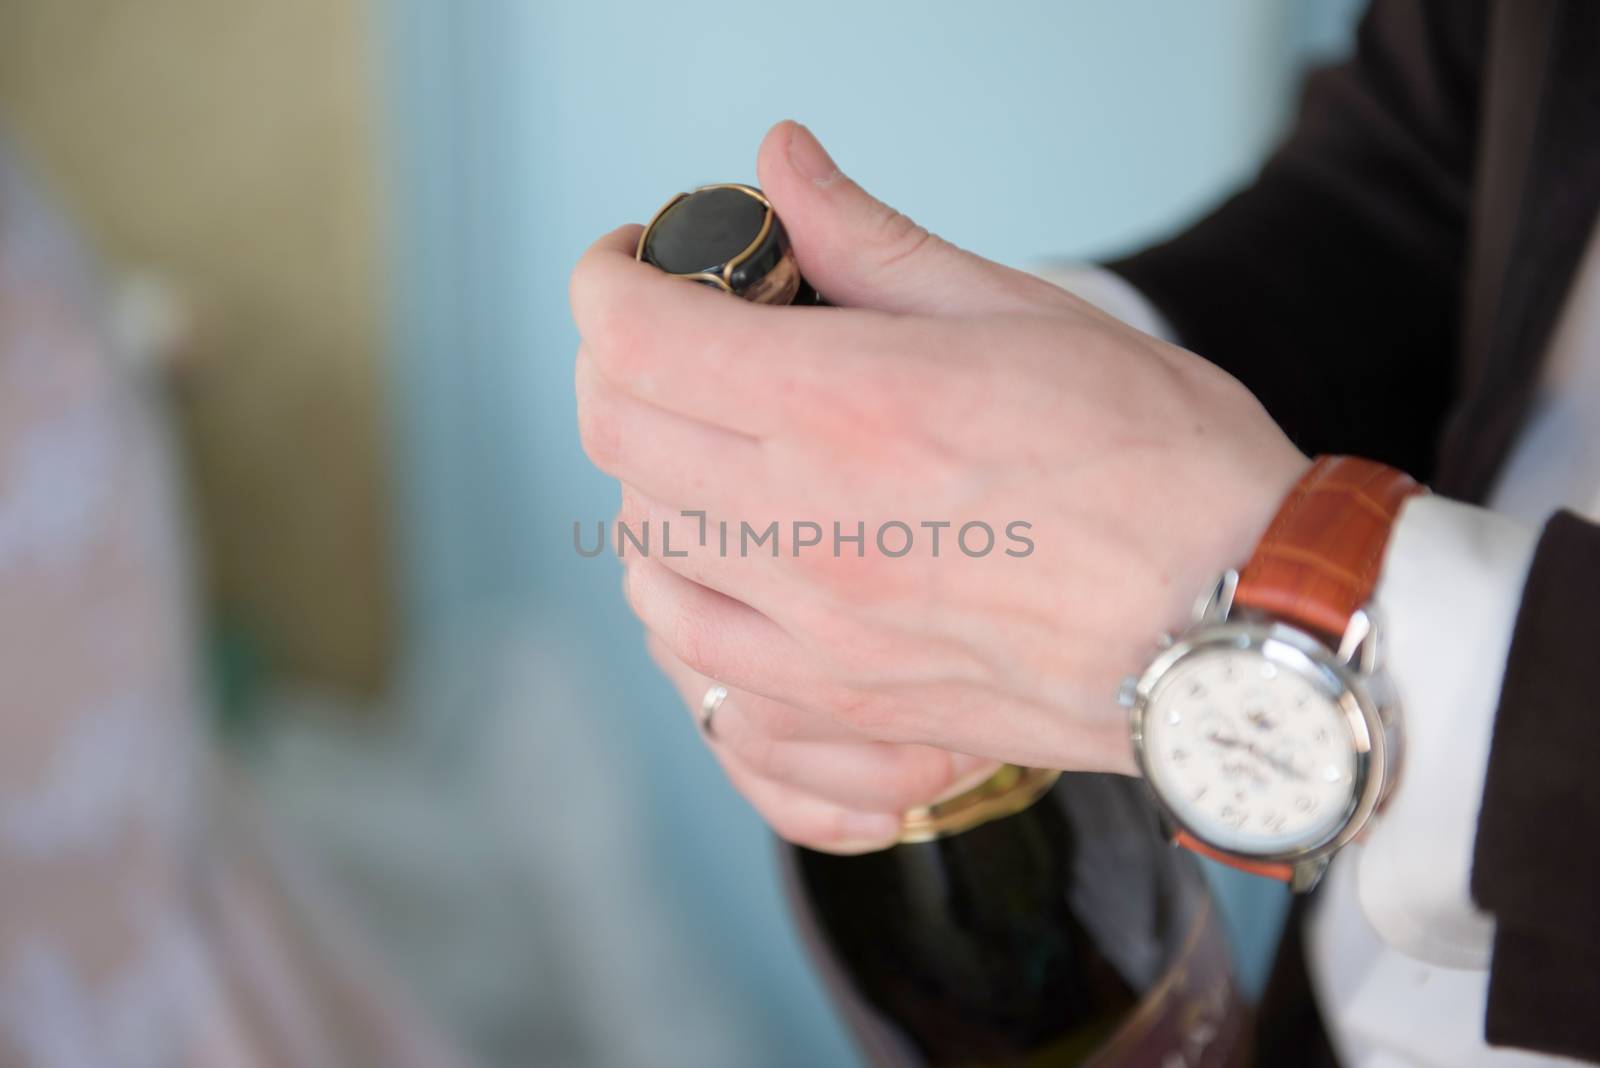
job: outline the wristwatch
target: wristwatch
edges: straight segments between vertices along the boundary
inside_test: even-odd
[[[1394,785],[1400,757],[1400,713],[1392,686],[1381,666],[1377,616],[1370,603],[1394,519],[1408,498],[1425,490],[1403,472],[1368,460],[1320,456],[1289,494],[1244,566],[1224,572],[1197,607],[1192,626],[1163,645],[1141,677],[1125,681],[1120,699],[1131,708],[1131,732],[1138,764],[1176,843],[1239,868],[1286,881],[1297,891],[1314,887],[1334,853],[1361,833]]]

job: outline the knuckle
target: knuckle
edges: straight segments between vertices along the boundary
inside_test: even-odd
[[[890,775],[892,792],[895,808],[908,808],[927,804],[946,790],[953,780],[952,766],[949,757],[940,751],[929,749],[901,749],[895,759],[895,765]]]
[[[589,293],[583,298],[581,314],[575,312],[582,344],[592,357],[598,369],[607,377],[617,381],[625,381],[642,368],[646,357],[650,336],[636,311],[625,306],[623,302],[602,293]]]
[[[578,407],[578,424],[581,444],[591,461],[604,470],[608,470],[620,459],[623,421],[619,418],[614,405],[602,394],[591,391],[581,398]]]
[[[817,834],[812,820],[782,811],[763,813],[763,817],[776,835],[790,844],[812,848],[823,848],[828,842]]]
[[[763,799],[746,791],[746,795],[763,819],[778,836],[789,842],[799,845],[808,845],[815,841],[817,828],[815,817],[809,806],[799,804],[794,797],[786,797],[781,800]]]
[[[782,781],[788,764],[785,746],[773,739],[753,732],[739,732],[730,740],[730,744],[738,758],[754,773],[766,779]]]
[[[569,304],[580,335],[589,341],[598,337],[610,303],[594,253],[592,251],[581,258],[570,275],[568,287]]]
[[[889,739],[897,736],[901,728],[901,716],[892,699],[880,694],[864,691],[851,691],[840,695],[834,707],[834,716],[842,724],[872,738]]]
[[[866,605],[887,609],[905,601],[900,578],[892,576],[880,578],[854,571],[853,585],[841,572],[823,566],[812,568],[814,586],[830,591],[827,607],[832,616],[819,619],[809,628],[787,623],[802,644],[815,681],[841,690],[838,699],[854,702],[867,700],[866,693],[894,679],[894,666],[917,662],[920,658],[920,639],[906,639],[879,621],[863,614]],[[835,703],[835,695],[831,690],[819,695],[816,704]],[[870,587],[872,592],[864,595],[859,587]]]
[[[647,625],[653,651],[659,651],[664,655],[676,656],[676,652],[666,640],[649,626],[650,621],[645,610],[640,582],[636,568],[624,565],[622,588],[624,599],[634,615]]]
[[[876,542],[878,526],[864,521],[860,527],[844,530],[845,536],[862,538],[860,556],[854,541],[833,552],[834,531],[825,532],[823,544],[791,561],[796,573],[816,597],[816,603],[798,611],[809,612],[797,626],[830,662],[843,666],[859,664],[883,643],[875,628],[864,621],[864,612],[903,602],[916,594],[920,586],[918,571],[911,560],[888,558],[881,553]]]
[[[801,715],[795,708],[780,702],[760,699],[747,701],[741,709],[744,721],[749,729],[748,733],[772,741],[794,740],[801,732]]]
[[[579,259],[568,278],[568,302],[580,333],[586,338],[605,333],[628,302],[623,297],[626,275],[617,270],[623,259],[624,246],[631,247],[635,242],[634,227],[622,227],[594,241]]]
[[[763,815],[776,834],[793,844],[826,851],[848,842],[846,823],[847,815],[845,810],[831,807],[787,805]]]
[[[614,524],[621,526],[626,526],[633,530],[643,530],[644,526],[652,517],[650,505],[640,493],[624,483],[621,490],[618,509],[614,517]]]
[[[710,678],[720,678],[721,659],[713,630],[696,612],[680,608],[672,614],[667,641],[681,661],[693,671]]]
[[[828,655],[838,646],[841,621],[837,613],[838,607],[853,604],[858,593],[851,577],[859,570],[854,554],[835,556],[828,549],[829,532],[822,533],[822,543],[802,553],[797,551],[791,562],[796,575],[807,588],[820,596],[817,603],[791,609],[791,619],[820,651]]]
[[[905,261],[914,257],[931,242],[938,239],[932,233],[898,210],[888,208],[878,224],[875,243],[880,250],[879,268],[890,269]]]
[[[943,441],[954,435],[964,436],[984,411],[994,411],[995,381],[999,375],[992,360],[963,358],[959,361],[939,358],[929,360],[917,369],[922,399],[919,427],[935,441]],[[947,475],[955,468],[954,457],[946,448],[935,447],[918,454],[934,473]]]
[[[831,806],[818,812],[814,818],[817,841],[824,844],[840,844],[850,841],[853,836],[849,822],[853,813],[846,809]]]
[[[574,267],[568,278],[568,303],[574,318],[581,328],[590,306],[591,274],[588,258],[584,256]]]
[[[908,368],[885,363],[859,368],[851,384],[848,412],[856,425],[856,441],[864,461],[880,461],[894,454],[915,422],[922,383],[914,390],[907,388]]]

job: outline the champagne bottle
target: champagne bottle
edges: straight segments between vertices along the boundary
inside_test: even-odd
[[[878,853],[842,857],[781,844],[780,853],[796,921],[816,964],[870,1063],[887,1068],[1066,1068],[1230,1068],[1247,1062],[1246,1014],[1231,977],[1226,941],[1194,858],[1169,846],[1141,783],[1115,775],[1069,774],[1003,765],[983,782],[948,799],[904,814],[899,843]],[[679,195],[664,205],[641,234],[636,257],[678,276],[763,304],[826,303],[802,278],[782,224],[763,194],[753,187],[723,183]]]
[[[1247,1063],[1246,1013],[1231,979],[1227,945],[1195,860],[1167,844],[1141,783],[1115,775],[1054,773],[1003,765],[986,783],[938,805],[906,814],[901,842],[882,852],[843,857],[788,846],[781,853],[798,924],[816,962],[871,1064],[887,1066],[1056,1068],[1078,1064],[1108,1068],[1219,1068]]]

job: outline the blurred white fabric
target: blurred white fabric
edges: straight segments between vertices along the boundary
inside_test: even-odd
[[[0,148],[0,707],[0,1064],[60,1068],[295,1065],[451,1066],[457,1046],[496,1066],[745,1065],[762,1062],[757,1039],[723,1008],[717,983],[669,921],[645,875],[636,790],[616,776],[557,641],[496,623],[413,670],[393,708],[350,708],[308,693],[278,693],[249,754],[250,776],[213,746],[202,688],[180,474],[166,439],[157,353],[127,351],[175,335],[178,313],[145,283],[128,300],[104,297],[91,262]],[[398,971],[452,1035],[448,1044],[390,978]]]
[[[682,935],[649,879],[649,850],[639,823],[640,790],[616,771],[558,638],[498,620],[441,662],[421,666],[407,696],[388,710],[350,708],[323,694],[284,692],[274,697],[266,720],[272,725],[251,766],[276,825],[310,852],[396,972],[414,978],[421,996],[483,1062],[495,1065],[588,1066],[765,1064],[759,1034],[727,1010],[726,978]]]
[[[309,903],[307,884],[282,857],[242,796],[237,781],[207,745],[190,593],[184,507],[157,393],[141,370],[151,364],[120,353],[95,268],[0,144],[0,800],[0,1063],[44,1068],[296,1065],[449,1065],[454,1061],[337,923]]]

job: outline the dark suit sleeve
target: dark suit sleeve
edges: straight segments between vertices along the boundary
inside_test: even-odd
[[[1548,522],[1538,543],[1518,614],[1500,696],[1476,840],[1472,884],[1473,898],[1497,919],[1485,1033],[1488,1041],[1600,1062],[1600,786],[1600,622],[1600,528],[1564,511]]]
[[[1109,265],[1160,308],[1186,346],[1231,372],[1250,388],[1304,451],[1366,454],[1430,479],[1444,415],[1454,398],[1486,33],[1485,5],[1423,0],[1377,0],[1362,25],[1352,60],[1310,77],[1296,127],[1253,184],[1177,238]],[[1600,1062],[1600,607],[1600,528],[1563,512],[1543,532],[1520,607],[1500,699],[1475,847],[1472,894],[1497,920],[1484,1036],[1489,1042]]]
[[[1379,0],[1363,20],[1352,60],[1309,77],[1299,118],[1290,136],[1250,187],[1175,239],[1110,265],[1163,311],[1185,346],[1234,373],[1306,453],[1349,452],[1388,462],[1425,479],[1432,473],[1436,440],[1451,394],[1460,325],[1468,206],[1477,121],[1484,14],[1474,3]]]

